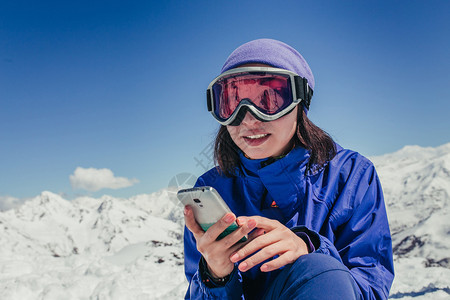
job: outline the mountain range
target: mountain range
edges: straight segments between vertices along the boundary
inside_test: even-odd
[[[182,207],[174,200],[173,191],[165,188],[156,193],[136,196],[127,199],[104,196],[100,198],[80,197],[70,201],[47,191],[15,208],[0,212],[0,299],[179,299],[183,297],[187,286],[183,270],[183,250],[182,246],[183,222]],[[389,299],[450,299],[450,143],[436,148],[424,148],[417,146],[407,146],[397,152],[370,158],[374,163],[383,186],[392,234],[396,275]]]

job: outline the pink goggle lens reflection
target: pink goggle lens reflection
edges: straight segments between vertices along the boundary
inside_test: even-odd
[[[223,119],[227,119],[231,116],[242,100],[246,99],[257,108],[264,113],[271,115],[279,112],[291,104],[293,100],[291,88],[290,79],[288,75],[261,73],[241,73],[237,75],[233,75],[220,79],[213,85],[214,97],[214,108],[216,115]]]

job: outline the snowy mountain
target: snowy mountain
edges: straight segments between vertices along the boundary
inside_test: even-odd
[[[165,189],[150,195],[140,195],[127,199],[122,199],[105,196],[98,199],[83,197],[70,201],[50,192],[45,192],[16,208],[0,213],[0,299],[9,299],[182,299],[187,286],[183,271],[182,231],[183,227],[182,207],[173,200],[173,192]],[[415,146],[408,146],[394,153],[372,158],[383,185],[393,237],[395,257],[396,278],[391,292],[391,299],[450,299],[450,143],[437,148],[422,148]]]
[[[382,183],[388,210],[388,215],[392,233],[396,275],[390,298],[395,299],[450,299],[450,143],[436,148],[423,148],[416,146],[407,146],[394,153],[372,158]]]
[[[84,197],[70,202],[50,192],[44,192],[39,196],[15,209],[0,214],[0,299],[179,299],[186,289],[183,271],[182,232],[182,208],[168,200],[167,190],[150,195],[141,195],[128,199],[120,199],[104,196],[99,199]]]

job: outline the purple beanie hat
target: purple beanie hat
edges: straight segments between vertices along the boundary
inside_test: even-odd
[[[253,63],[257,63],[266,64],[278,68],[280,68],[291,71],[308,80],[308,84],[313,91],[315,84],[313,73],[305,60],[300,53],[290,46],[282,42],[271,39],[257,39],[244,44],[233,51],[224,64],[222,68],[221,73],[244,64]]]

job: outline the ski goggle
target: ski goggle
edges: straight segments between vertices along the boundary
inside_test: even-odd
[[[292,111],[301,101],[308,110],[313,91],[308,85],[306,78],[301,77],[293,72],[282,69],[269,67],[243,67],[230,70],[215,78],[208,87],[207,92],[207,99],[208,109],[219,123],[223,125],[239,125],[248,110],[259,120],[264,121],[273,121]]]

